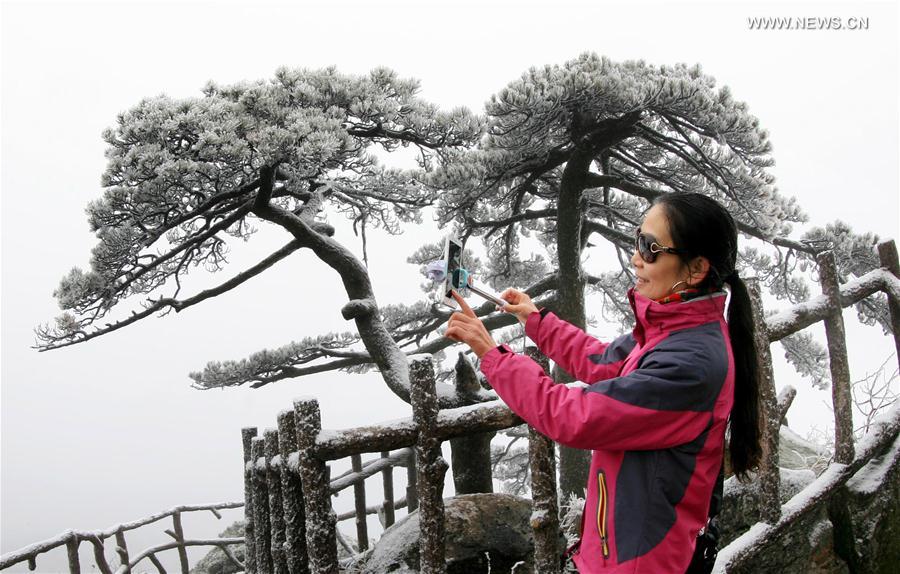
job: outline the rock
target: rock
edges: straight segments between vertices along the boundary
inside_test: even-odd
[[[831,453],[825,448],[801,437],[788,427],[783,425],[780,429],[779,438],[779,467],[797,470],[811,469],[817,476],[823,472],[831,458]]]
[[[531,574],[533,570],[533,539],[529,521],[531,510],[531,500],[507,494],[487,493],[462,495],[445,500],[445,552],[448,574],[475,574],[491,572],[510,572],[516,564],[515,574]],[[398,574],[419,572],[419,512],[413,512],[390,527],[376,545],[363,570],[367,574]]]
[[[190,570],[191,574],[232,574],[243,571],[234,564],[225,554],[220,548],[213,548]],[[238,520],[232,524],[219,534],[219,538],[235,538],[244,536],[244,520]],[[230,545],[229,549],[235,556],[239,560],[243,562],[245,553],[245,547],[242,542],[241,544]]]
[[[759,520],[760,512],[759,506],[760,500],[759,485],[754,473],[749,473],[749,481],[742,483],[734,476],[727,479],[724,486],[724,499],[718,519],[721,536],[719,548],[724,547],[743,533]],[[816,476],[812,470],[795,470],[780,468],[780,500],[782,504],[791,498],[815,480]]]
[[[846,497],[846,511],[838,507],[839,496],[832,502],[831,511],[837,527],[836,542],[839,551],[855,571],[877,573],[896,572],[900,559],[900,438],[897,438],[888,452],[872,460],[855,474],[846,485],[846,491],[839,494]]]
[[[797,520],[786,532],[755,552],[753,561],[746,562],[743,566],[729,568],[729,574],[753,574],[774,572],[780,574],[847,574],[849,570],[846,563],[837,556],[833,548],[834,530],[824,507],[821,506]]]
[[[220,548],[213,548],[190,570],[190,574],[234,574],[245,571],[236,566],[225,554]],[[218,538],[240,538],[244,537],[245,520],[238,520],[232,524],[219,534]],[[245,562],[245,545],[241,543],[232,545],[229,548],[238,560]],[[339,560],[345,560],[353,556],[339,543],[337,547]],[[357,550],[355,540],[351,539],[344,535],[345,540],[354,552]]]
[[[844,486],[837,489],[823,502],[799,517],[778,535],[763,546],[753,549],[752,560],[744,561],[743,566],[730,568],[728,573],[777,572],[781,574],[843,574],[849,572],[881,573],[896,572],[900,557],[900,437],[888,450],[868,463],[850,478]],[[751,522],[758,503],[758,491],[753,482],[741,485],[730,478],[726,483],[726,500],[723,510],[732,529],[741,529],[735,524]],[[788,471],[782,468],[782,502],[811,478],[812,471]],[[725,544],[738,534],[734,531],[726,533]]]

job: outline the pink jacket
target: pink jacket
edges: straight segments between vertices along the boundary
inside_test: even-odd
[[[733,403],[734,365],[727,323],[724,317],[725,291],[664,305],[636,293],[631,288],[627,294],[637,321],[633,331],[604,344],[545,309],[530,315],[524,330],[545,355],[574,377],[590,385],[585,388],[556,385],[534,361],[502,344],[482,356],[481,369],[494,389],[513,411],[544,435],[566,446],[593,450],[580,545],[572,556],[581,573],[683,573],[690,562],[697,534],[706,523],[711,494],[722,463],[725,425]]]

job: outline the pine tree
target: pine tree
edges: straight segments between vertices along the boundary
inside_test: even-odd
[[[629,329],[632,319],[624,294],[634,280],[629,261],[633,248],[632,234],[649,202],[661,194],[681,190],[707,193],[728,207],[744,236],[760,244],[744,246],[736,263],[742,275],[754,273],[775,297],[797,303],[810,296],[803,272],[814,269],[817,249],[834,248],[842,280],[879,266],[872,249],[878,237],[855,234],[842,222],[807,231],[799,240],[788,239],[793,225],[808,219],[793,199],[782,197],[768,168],[774,164],[768,134],[746,106],[694,65],[654,66],[641,61],[616,62],[588,53],[561,65],[532,68],[488,100],[484,118],[461,108],[446,113],[417,96],[418,83],[381,68],[365,76],[346,76],[331,68],[320,70],[277,70],[274,79],[226,86],[208,84],[198,99],[148,98],[118,117],[117,125],[102,134],[108,146],[103,196],[87,206],[90,224],[98,239],[88,271],[72,268],[54,292],[64,313],[36,331],[41,351],[88,341],[158,313],[177,312],[240,286],[299,249],[308,249],[340,276],[348,298],[340,313],[355,323],[356,331],[310,335],[276,349],[264,349],[244,359],[211,363],[189,377],[202,389],[249,384],[254,387],[325,371],[363,372],[375,367],[394,394],[409,401],[408,355],[430,353],[440,360],[452,341],[430,337],[446,324],[448,313],[429,301],[379,307],[365,266],[365,238],[368,227],[399,235],[433,205],[441,226],[454,226],[462,238],[480,237],[488,255],[483,263],[470,252],[469,267],[496,290],[515,285],[574,325],[586,328],[585,296],[594,292],[603,296],[603,317]],[[198,265],[213,273],[224,269],[229,240],[248,240],[261,224],[280,226],[289,236],[284,247],[214,288],[181,299],[181,278]],[[491,399],[492,393],[474,390],[478,366],[461,354],[452,369],[443,370],[440,396],[443,408]],[[821,368],[822,345],[798,334],[783,341],[788,359],[817,385],[828,385],[828,373]],[[595,276],[584,271],[583,256],[595,234],[613,245],[621,267]],[[580,493],[586,481],[586,456],[564,450],[560,466],[562,494]],[[329,210],[347,216],[363,237],[362,262],[338,239],[323,215]],[[516,319],[485,303],[474,309],[501,342],[522,334]],[[418,170],[383,168],[374,153],[411,146],[418,150]],[[890,327],[885,297],[865,300],[856,307],[862,321]],[[121,300],[143,296],[144,310],[110,322],[108,317]],[[410,255],[408,262],[421,265],[441,257],[439,244],[426,244]],[[523,254],[523,239],[535,237],[545,253]]]

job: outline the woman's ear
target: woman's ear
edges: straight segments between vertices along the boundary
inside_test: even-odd
[[[710,264],[707,258],[703,256],[698,256],[693,259],[689,265],[689,272],[690,274],[688,280],[689,285],[694,286],[699,285],[706,277],[709,271]]]

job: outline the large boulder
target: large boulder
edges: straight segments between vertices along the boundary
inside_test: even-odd
[[[825,507],[821,506],[801,519],[779,538],[768,545],[765,551],[758,552],[755,560],[741,568],[729,570],[735,574],[749,574],[759,572],[778,572],[782,574],[844,574],[848,571],[846,563],[834,552],[834,528]],[[759,520],[761,499],[758,479],[751,473],[749,481],[741,483],[734,476],[725,481],[724,500],[719,518],[721,533],[720,549],[725,547]],[[780,504],[784,503],[812,483],[817,475],[811,470],[795,470],[780,467]]]
[[[838,527],[837,540],[838,552],[851,564],[853,571],[869,573],[896,573],[900,564],[900,438],[897,438],[888,452],[872,460],[853,476],[846,485],[846,490],[834,498],[845,497],[846,505],[844,512],[833,500],[831,511]]]
[[[533,572],[533,539],[529,521],[531,514],[531,500],[507,494],[487,493],[462,495],[445,500],[445,552],[448,574],[475,574],[493,572],[510,572],[515,566],[515,574],[529,574]],[[390,527],[372,550],[362,571],[367,574],[412,573],[419,571],[419,512],[413,512]]]
[[[783,504],[812,482],[827,466],[830,456],[826,449],[799,436],[787,426],[781,425],[779,436],[780,502]],[[725,481],[724,499],[718,520],[721,533],[720,548],[722,548],[748,529],[759,520],[760,514],[759,504],[760,500],[759,484],[754,473],[750,473],[748,482],[741,483],[733,476]]]
[[[896,438],[891,447],[861,468],[841,487],[833,491],[827,499],[799,517],[780,533],[752,551],[752,558],[730,568],[729,574],[749,574],[757,572],[777,572],[781,574],[841,574],[852,572],[881,574],[897,572],[900,561],[900,438]],[[742,485],[729,479],[726,483],[726,500],[723,509],[727,524],[726,543],[758,512],[758,491],[754,481]],[[813,475],[812,471],[787,471],[781,468],[782,484],[782,501]],[[746,544],[739,539],[735,544]],[[798,473],[809,473],[805,477]]]
[[[245,571],[237,566],[220,548],[214,547],[190,570],[190,574],[236,574]],[[237,520],[219,534],[219,538],[240,538],[244,537],[245,520]],[[229,546],[230,550],[239,561],[245,562],[245,545],[241,543]],[[337,543],[338,560],[346,560],[355,555],[346,550],[342,544]],[[355,552],[357,547],[354,541],[344,536],[348,546]]]
[[[233,563],[220,548],[212,548],[190,571],[191,574],[233,574],[244,571]],[[238,520],[232,524],[219,534],[219,538],[238,538],[244,536],[245,520]],[[237,559],[243,562],[245,558],[245,545],[242,543],[230,546],[229,550],[234,554]]]
[[[724,547],[747,530],[760,519],[760,505],[761,495],[755,473],[750,473],[747,482],[741,482],[734,476],[727,479],[724,484],[723,501],[718,519],[721,536],[719,547]],[[784,503],[798,493],[815,480],[816,476],[811,470],[795,470],[780,468],[780,503]]]

